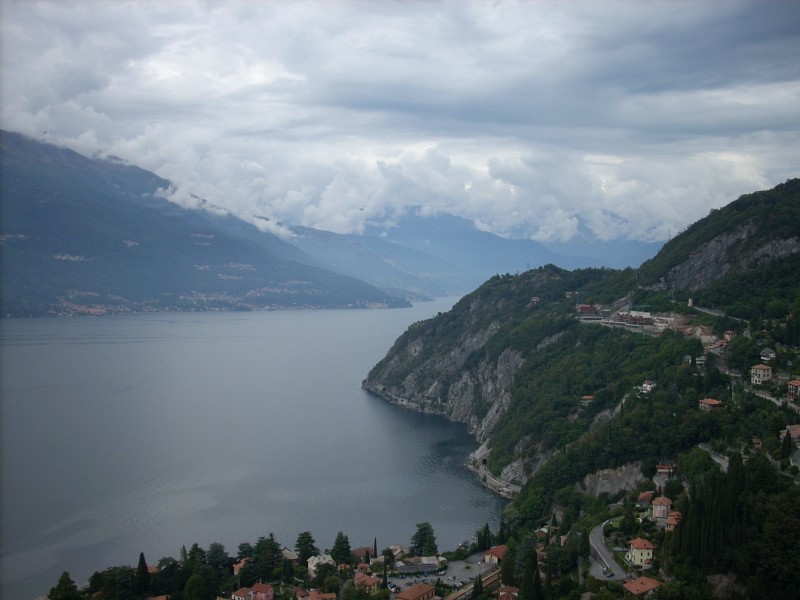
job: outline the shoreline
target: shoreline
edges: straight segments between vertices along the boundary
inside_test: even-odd
[[[469,454],[464,466],[473,473],[481,484],[490,491],[507,500],[513,500],[514,496],[521,490],[521,486],[493,475],[484,462],[486,456],[489,452],[488,442],[483,442],[478,448]],[[445,412],[430,410],[406,399],[395,396],[388,392],[385,385],[376,386],[364,378],[361,385],[364,390],[391,404],[423,414],[429,414],[441,416],[453,422]],[[481,443],[472,435],[476,442]]]

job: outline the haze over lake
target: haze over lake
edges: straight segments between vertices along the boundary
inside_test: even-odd
[[[486,522],[496,529],[503,501],[484,489],[462,463],[477,445],[460,425],[395,407],[360,390],[360,381],[410,323],[449,309],[454,297],[399,310],[157,314],[97,318],[8,320],[0,323],[2,415],[2,552],[2,598],[28,598],[48,592],[64,569],[81,585],[93,571],[120,564],[136,564],[140,550],[151,565],[163,556],[178,556],[181,545],[223,543],[232,556],[240,544],[273,532],[280,543],[293,548],[298,532],[310,530],[321,549],[329,548],[340,530],[348,535],[352,546],[408,544],[418,522],[431,521],[441,550],[452,549]]]

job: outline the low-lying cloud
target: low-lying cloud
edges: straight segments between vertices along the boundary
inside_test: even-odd
[[[798,174],[797,152],[800,142],[800,5],[793,2],[668,2],[247,2],[30,2],[2,0],[1,126],[94,155],[116,155],[175,182],[170,198],[190,206],[194,195],[258,223],[305,225],[340,232],[361,231],[366,224],[387,221],[410,205],[458,214],[495,233],[544,240],[567,240],[586,228],[599,239],[662,240],[743,193],[772,186]]]

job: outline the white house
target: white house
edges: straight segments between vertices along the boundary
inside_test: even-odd
[[[332,557],[328,554],[321,554],[323,555],[309,557],[308,562],[308,574],[311,578],[315,577],[317,567],[322,564],[328,564],[336,567],[336,564]]]

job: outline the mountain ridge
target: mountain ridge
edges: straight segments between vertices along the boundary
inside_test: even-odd
[[[118,162],[87,158],[72,151],[35,142],[18,134],[1,132],[2,158],[0,177],[2,204],[2,315],[27,316],[166,310],[243,310],[292,307],[363,307],[408,306],[406,302],[352,277],[325,271],[293,245],[228,215],[221,218],[204,211],[185,209],[161,197],[169,182],[145,170]]]

